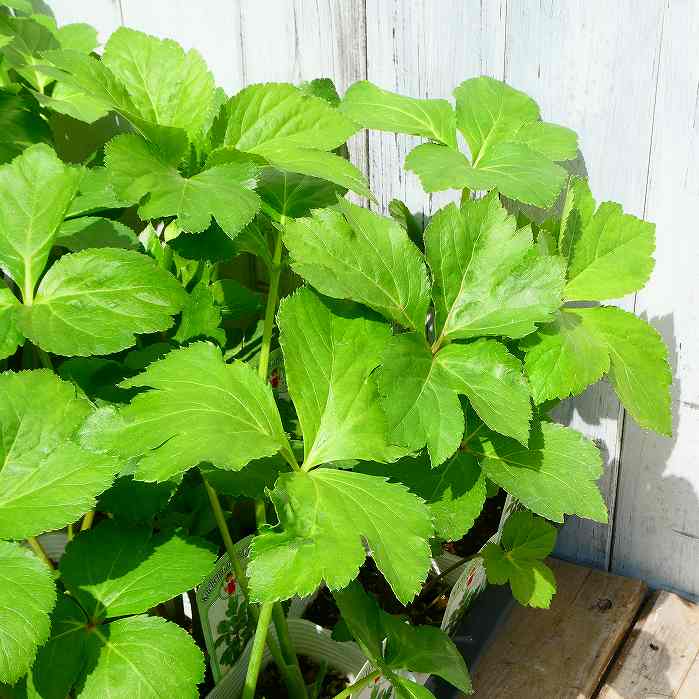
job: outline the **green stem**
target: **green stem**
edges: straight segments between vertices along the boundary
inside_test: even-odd
[[[282,243],[281,236],[281,232],[277,231],[275,235],[275,240],[269,284],[263,329],[262,343],[259,360],[258,371],[260,377],[266,381],[267,379],[271,341],[278,298],[281,269]],[[285,222],[285,217],[283,217],[279,225],[283,226]]]
[[[250,603],[249,589],[248,582],[242,561],[232,539],[218,495],[202,474],[204,484],[214,516],[233,570],[242,592],[248,604],[248,609],[259,627],[261,614],[257,606]],[[304,695],[295,693],[294,689],[297,685],[296,673],[289,668],[284,654],[278,643],[271,637],[266,639],[271,654],[292,696],[301,699]]]
[[[381,676],[381,670],[376,670],[357,681],[347,687],[341,692],[335,695],[334,699],[346,699],[354,693],[356,693],[368,685]]]
[[[84,517],[81,526],[80,531],[84,531],[89,530],[92,526],[95,516],[95,512],[94,510],[87,513]]]
[[[55,567],[53,563],[46,553],[39,541],[34,537],[29,537],[27,541],[34,552],[52,571]]]
[[[68,542],[72,541],[74,537],[74,526],[72,523],[68,525],[67,530],[67,538]]]
[[[268,629],[271,619],[274,605],[271,603],[267,603],[262,606],[257,624],[251,652],[249,660],[242,699],[254,699],[257,681],[261,667]]]
[[[249,600],[249,593],[247,579],[241,559],[236,549],[226,522],[225,516],[219,500],[218,495],[202,474],[204,484],[219,531],[222,537],[225,549],[228,554],[231,565],[245,597]]]

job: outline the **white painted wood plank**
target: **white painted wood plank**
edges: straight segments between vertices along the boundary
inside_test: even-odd
[[[663,9],[663,3],[655,0],[639,4],[633,0],[609,3],[604,0],[572,0],[562,3],[551,0],[510,0],[508,4],[505,64],[505,81],[531,95],[540,105],[544,119],[567,125],[578,132],[592,191],[599,201],[610,199],[621,202],[627,212],[641,216],[644,206],[654,98]],[[567,402],[559,409],[558,418],[595,440],[605,456],[605,474],[600,482],[610,513],[613,517],[621,437],[622,411],[611,389],[604,384],[592,388],[576,400]],[[608,568],[611,544],[611,527],[571,518],[559,536],[557,553],[565,558]],[[633,298],[626,298],[619,304],[628,309],[633,308]]]
[[[699,15],[699,4],[681,0],[666,4],[646,208],[647,218],[657,224],[656,268],[649,286],[638,295],[636,311],[650,319],[669,345],[675,381],[673,388],[674,439],[664,439],[640,430],[628,416],[625,424],[612,567],[616,572],[646,578],[651,585],[662,585],[699,597],[699,583],[699,391],[699,240],[696,213],[699,208]]]
[[[178,42],[187,50],[194,48],[201,53],[215,77],[217,83],[229,94],[236,92],[244,85],[240,33],[240,4],[230,0],[207,0],[203,3],[185,0],[120,0],[123,12],[123,19],[126,26],[163,38],[169,38]]]
[[[97,29],[99,39],[102,44],[106,41],[111,33],[121,25],[122,20],[119,0],[84,0],[80,2],[75,0],[48,0],[48,4],[59,25],[79,22],[88,23]]]
[[[384,89],[419,98],[451,98],[452,90],[465,79],[483,74],[502,78],[504,51],[504,0],[477,3],[458,0],[373,0],[367,3],[367,78]],[[431,196],[424,193],[416,175],[403,170],[405,155],[422,139],[406,136],[372,132],[369,136],[369,167],[371,188],[379,202],[379,209],[385,214],[391,198],[403,199],[412,210],[431,212],[448,201],[458,198],[458,193],[452,192]]]

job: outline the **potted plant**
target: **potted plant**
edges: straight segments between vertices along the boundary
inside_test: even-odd
[[[62,27],[14,2],[0,18],[3,87],[1,106],[18,129],[4,132],[0,181],[0,344],[5,370],[0,376],[0,691],[9,696],[197,696],[205,676],[204,641],[237,669],[241,696],[252,699],[266,656],[291,698],[318,696],[330,662],[352,676],[335,687],[337,697],[393,692],[398,697],[430,696],[420,680],[435,673],[469,692],[468,670],[446,631],[481,583],[509,584],[520,603],[546,608],[556,587],[545,561],[565,513],[606,521],[606,508],[596,484],[602,463],[596,445],[548,418],[553,405],[607,375],[628,412],[644,427],[670,432],[668,352],[657,332],[641,319],[616,307],[596,304],[641,289],[653,268],[654,228],[611,203],[596,205],[585,181],[571,177],[559,163],[577,157],[575,133],[541,120],[537,104],[520,92],[488,77],[467,80],[455,90],[456,103],[399,96],[362,81],[340,98],[329,80],[251,85],[229,98],[216,85],[200,54],[126,28],[115,31],[98,57],[94,33],[83,25]],[[346,158],[346,140],[363,127],[424,137],[405,162],[427,190],[460,189],[462,199],[436,212],[424,229],[402,203],[393,202],[390,218],[347,201],[347,191],[372,200],[365,178]],[[299,619],[319,593],[339,614],[332,633],[316,630],[325,643],[347,643],[345,661],[330,652],[309,671],[297,650],[314,655],[307,622]],[[225,610],[216,627],[227,640],[203,639],[192,588],[225,591]],[[79,164],[50,145],[58,119],[99,143]],[[66,527],[69,543],[56,569],[37,537]],[[446,622],[421,612],[425,624],[404,623],[418,608],[452,596]],[[442,556],[478,522],[485,527],[461,560]],[[188,593],[192,615],[177,601]]]

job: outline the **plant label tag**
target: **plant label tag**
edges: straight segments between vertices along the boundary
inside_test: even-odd
[[[212,572],[197,588],[196,601],[214,682],[217,683],[234,665],[243,652],[247,643],[254,634],[255,623],[249,614],[245,598],[240,585],[233,571],[228,554],[224,554],[217,562]],[[247,537],[237,543],[236,547],[242,558],[246,559],[251,537]]]

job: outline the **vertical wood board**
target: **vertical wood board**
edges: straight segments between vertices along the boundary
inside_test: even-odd
[[[665,10],[650,163],[646,217],[657,224],[656,266],[649,285],[638,294],[636,313],[645,317],[659,330],[670,348],[670,361],[674,377],[672,396],[674,438],[668,439],[641,430],[627,417],[625,424],[612,570],[647,579],[651,585],[666,586],[695,596],[699,595],[699,327],[699,242],[697,215],[699,205],[699,4],[681,1],[668,3]]]

